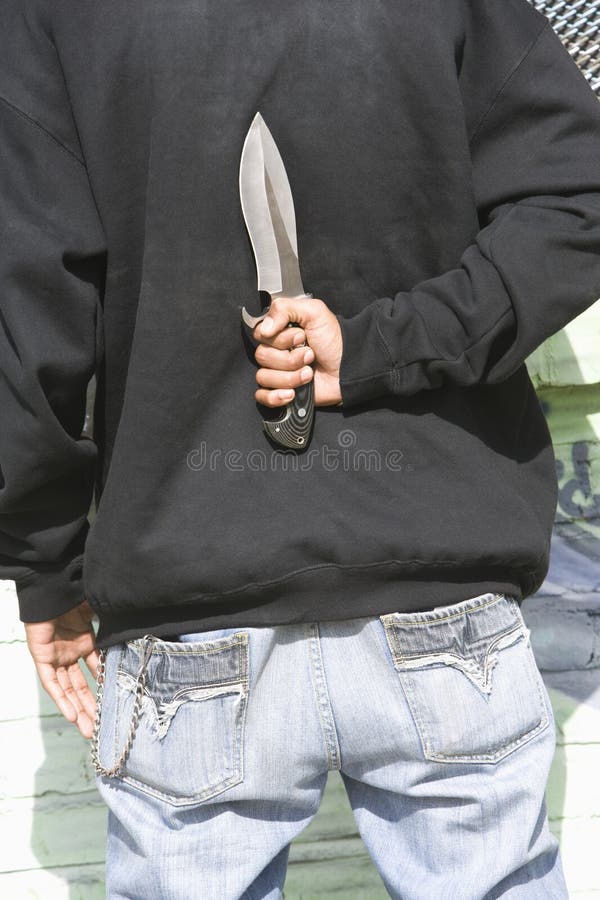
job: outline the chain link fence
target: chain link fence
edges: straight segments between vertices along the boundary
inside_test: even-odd
[[[583,72],[596,94],[600,99],[600,0],[531,0],[534,6],[548,18],[557,33]]]

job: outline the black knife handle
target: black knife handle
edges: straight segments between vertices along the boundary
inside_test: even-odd
[[[295,395],[292,401],[287,405],[283,416],[275,420],[263,420],[264,430],[273,441],[283,447],[300,451],[305,449],[309,444],[314,422],[314,375],[310,382],[295,389]],[[268,314],[269,308],[265,309],[259,317],[250,316],[243,306],[242,311],[243,320],[248,327],[253,328]],[[290,322],[287,327],[301,327],[297,322]],[[310,293],[306,297],[313,297]]]
[[[276,420],[263,420],[263,427],[271,439],[283,447],[298,450],[303,450],[309,445],[314,419],[314,375],[310,382],[295,389],[295,396],[285,409],[284,416]],[[297,323],[291,323],[288,327],[291,327]]]

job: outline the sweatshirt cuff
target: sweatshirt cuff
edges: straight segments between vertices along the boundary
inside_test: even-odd
[[[82,581],[83,567],[83,554],[72,559],[39,568],[22,576],[15,581],[20,613],[21,622],[39,622],[53,619],[77,606],[85,600]]]
[[[377,325],[378,301],[374,301],[351,319],[336,314],[341,329],[342,339],[342,354],[339,377],[341,395],[344,407],[359,404],[392,392],[396,374],[394,363]]]

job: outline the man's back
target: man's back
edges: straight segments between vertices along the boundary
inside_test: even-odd
[[[525,597],[539,586],[546,572],[556,493],[550,435],[522,361],[535,347],[596,298],[600,279],[600,177],[600,112],[592,92],[547,23],[525,0],[506,2],[307,3],[96,4],[9,4],[10,44],[3,52],[6,198],[14,237],[5,242],[3,307],[14,352],[2,402],[14,429],[6,449],[2,547],[6,577],[17,576],[24,616],[62,612],[82,590],[101,617],[100,646],[152,630],[168,635],[182,621],[197,629],[343,618],[456,602],[488,589]],[[254,349],[239,323],[242,304],[256,312],[254,263],[239,204],[237,177],[242,141],[255,112],[260,109],[282,152],[294,195],[303,283],[338,316],[345,345],[340,377],[344,407],[317,410],[313,440],[306,454],[285,453],[269,445],[252,399]],[[94,443],[79,438],[86,384],[97,367]],[[100,503],[90,535],[85,522],[95,473]],[[34,218],[29,191],[40,202]]]

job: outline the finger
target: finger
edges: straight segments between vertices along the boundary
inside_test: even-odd
[[[296,394],[293,390],[272,390],[260,389],[255,392],[255,399],[260,403],[268,407],[276,408],[289,404]]]
[[[83,672],[78,663],[68,669],[71,682],[78,698],[80,702],[81,707],[89,717],[93,718],[95,714],[95,697],[90,688]]]
[[[69,721],[74,721],[81,734],[86,738],[91,738],[93,731],[93,724],[95,716],[95,701],[90,691],[82,671],[77,662],[66,668],[57,669],[57,677],[65,695],[76,713],[75,719]]]
[[[86,713],[81,713],[78,717],[76,723],[77,727],[84,738],[89,739],[93,736],[94,726],[94,721],[95,717],[90,718]]]
[[[67,698],[78,714],[82,711],[83,707],[81,700],[72,680],[71,673],[72,667],[59,667],[57,670],[57,678]]]
[[[271,337],[263,336],[262,339],[257,336],[258,326],[254,330],[253,337],[257,342],[283,350],[287,350],[301,345],[306,343],[306,335],[304,329],[297,326],[291,326],[287,327],[282,331]]]
[[[291,350],[279,350],[260,344],[255,353],[255,359],[262,366],[272,369],[291,371],[301,369],[304,364],[311,364],[314,360],[314,353],[311,348],[306,347],[302,347]]]
[[[52,699],[62,715],[70,722],[75,722],[77,719],[77,711],[68,698],[58,679],[56,670],[49,664],[37,664],[36,666],[41,683],[44,689]]]
[[[305,366],[290,372],[286,371],[263,368],[258,369],[256,373],[256,380],[261,387],[275,389],[293,389],[301,386],[310,381],[314,374],[311,366]]]

